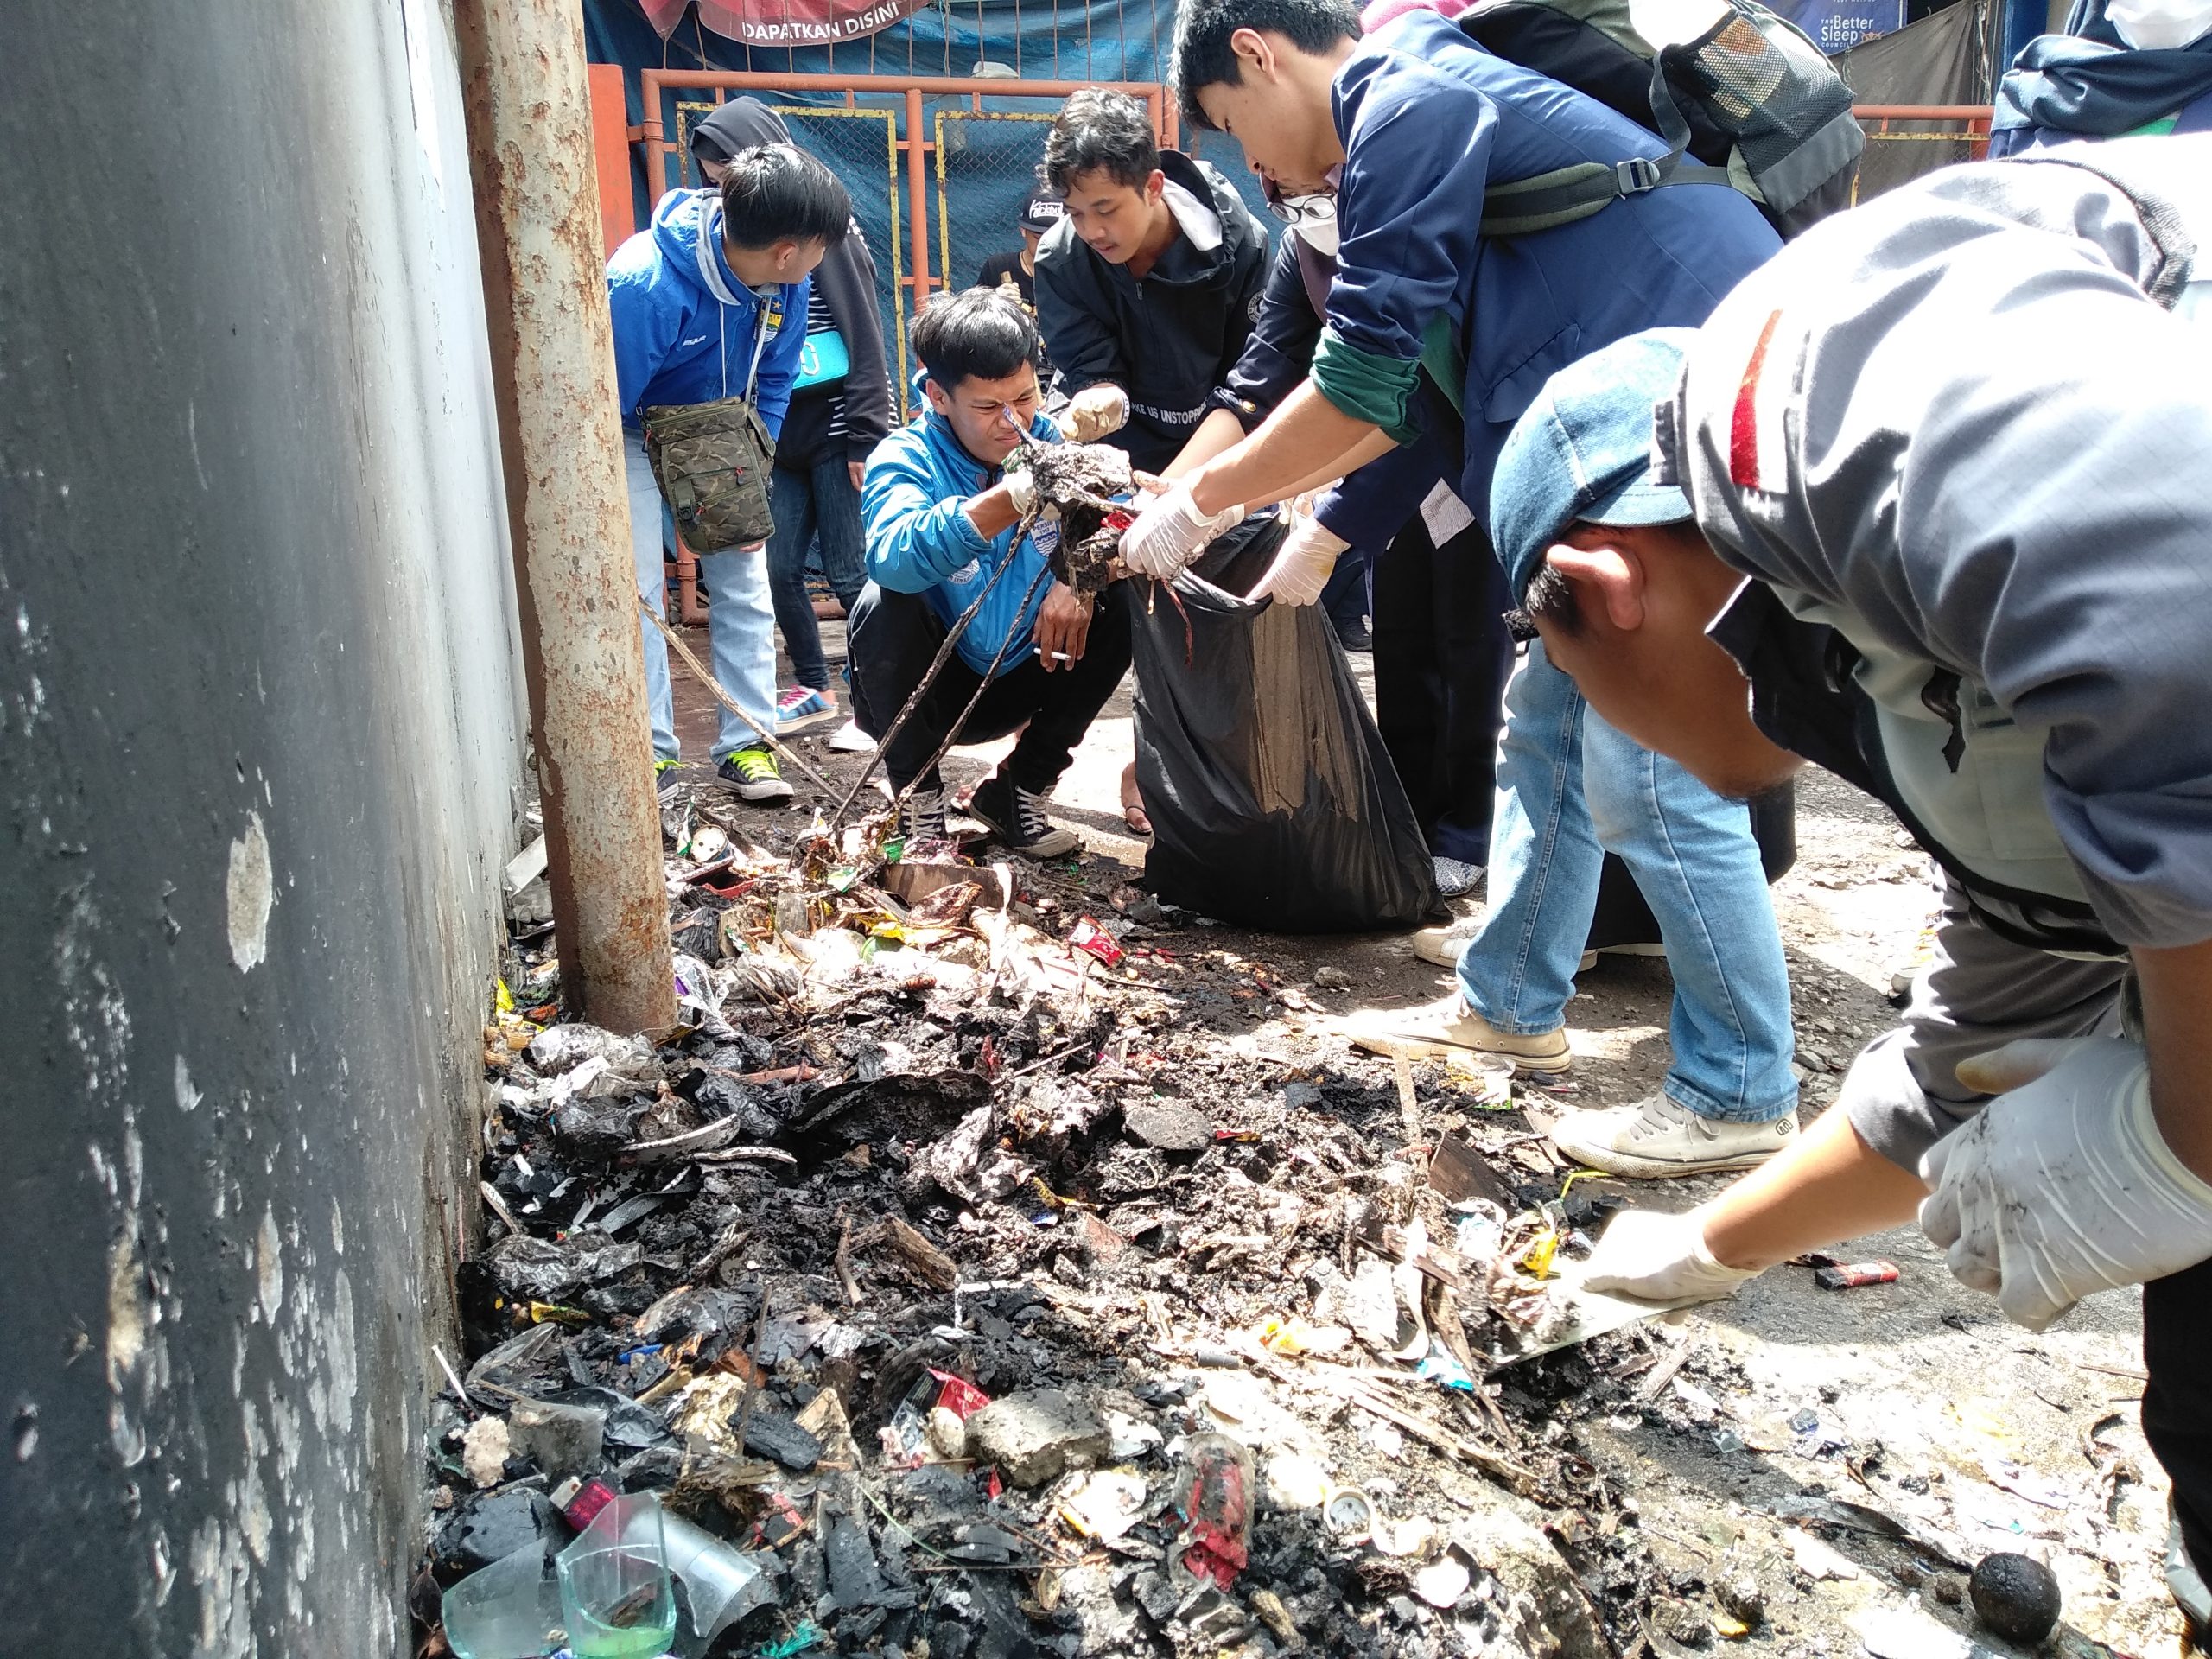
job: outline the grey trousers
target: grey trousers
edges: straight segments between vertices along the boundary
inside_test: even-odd
[[[1904,1168],[1916,1172],[1920,1158],[1931,1146],[1975,1114],[1988,1097],[1966,1089],[1955,1076],[1958,1063],[2018,1039],[2118,1034],[2124,961],[2074,960],[2005,940],[1974,918],[1956,884],[1946,878],[1933,957],[1916,980],[1903,1024],[1873,1040],[1853,1062],[1839,1090],[1838,1103],[1866,1144]]]

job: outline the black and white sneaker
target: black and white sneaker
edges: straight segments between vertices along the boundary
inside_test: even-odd
[[[991,830],[997,840],[1009,850],[1038,859],[1052,858],[1073,850],[1081,844],[1074,831],[1052,824],[1046,814],[1047,798],[1020,789],[1002,776],[995,775],[976,787],[969,810]]]
[[[916,790],[908,794],[899,810],[897,833],[911,845],[950,840],[947,810],[943,789],[932,790]]]
[[[775,755],[766,747],[750,747],[734,752],[721,760],[716,774],[746,802],[761,804],[776,804],[793,798],[794,788],[782,778]]]

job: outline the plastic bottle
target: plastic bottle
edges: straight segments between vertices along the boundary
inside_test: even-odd
[[[1170,1555],[1173,1566],[1190,1580],[1204,1580],[1226,1590],[1246,1566],[1253,1502],[1254,1465],[1249,1448],[1224,1434],[1210,1433],[1189,1438],[1176,1472],[1174,1495],[1177,1513],[1185,1525]]]

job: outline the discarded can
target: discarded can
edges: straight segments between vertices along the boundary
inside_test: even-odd
[[[1109,968],[1118,967],[1126,954],[1118,941],[1094,918],[1086,915],[1078,919],[1070,933],[1068,942],[1071,947],[1091,956]]]
[[[1226,1591],[1247,1565],[1254,1477],[1251,1452],[1243,1444],[1221,1434],[1202,1434],[1188,1440],[1175,1479],[1174,1503],[1184,1528],[1171,1554],[1173,1563],[1189,1579],[1207,1580]]]
[[[1816,1268],[1815,1274],[1816,1283],[1824,1288],[1842,1289],[1894,1282],[1900,1279],[1900,1270],[1894,1263],[1883,1260],[1855,1264],[1840,1264]]]

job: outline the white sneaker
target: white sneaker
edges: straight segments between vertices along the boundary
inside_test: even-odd
[[[1458,992],[1436,1002],[1403,1010],[1366,1010],[1347,1016],[1340,1027],[1354,1046],[1385,1056],[1402,1051],[1414,1058],[1472,1053],[1495,1056],[1510,1061],[1516,1071],[1550,1074],[1568,1071],[1573,1062],[1564,1029],[1528,1035],[1498,1032],[1471,1008]]]
[[[1632,1178],[1666,1178],[1753,1168],[1791,1141],[1799,1126],[1795,1110],[1763,1124],[1707,1119],[1662,1094],[1634,1105],[1573,1111],[1560,1117],[1550,1136],[1563,1156],[1613,1175]]]
[[[859,727],[855,721],[848,720],[828,740],[828,748],[839,753],[864,753],[872,752],[876,747],[875,741]]]
[[[1445,968],[1456,968],[1466,944],[1480,930],[1484,918],[1479,915],[1419,930],[1413,937],[1413,950],[1419,960]],[[1575,973],[1585,973],[1596,965],[1601,951],[1586,950],[1580,957]],[[1646,946],[1618,947],[1622,954],[1645,954]]]
[[[1421,928],[1413,935],[1412,945],[1414,955],[1421,961],[1445,968],[1456,968],[1459,957],[1470,940],[1479,931],[1484,918],[1478,915],[1458,919],[1448,924]]]

